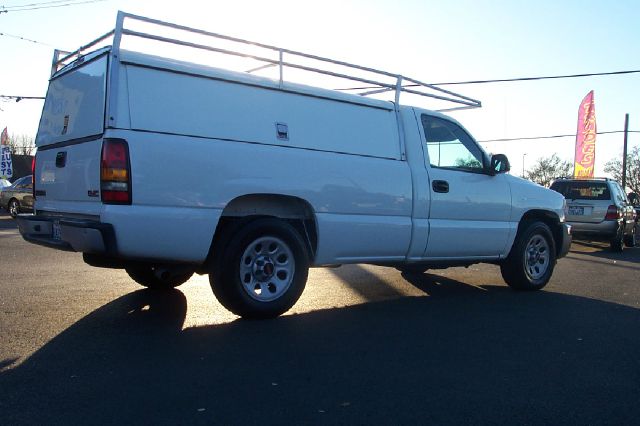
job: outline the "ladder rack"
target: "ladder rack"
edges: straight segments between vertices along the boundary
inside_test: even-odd
[[[481,107],[481,102],[454,92],[409,77],[359,65],[251,41],[145,17],[118,11],[115,29],[72,52],[55,50],[52,66],[51,75],[81,59],[92,48],[110,44],[113,55],[118,55],[123,38],[127,36],[236,57],[251,59],[257,61],[260,65],[244,72],[252,73],[277,66],[279,86],[283,86],[285,70],[290,69],[313,73],[366,85],[367,86],[335,90],[350,91],[361,90],[356,95],[366,97],[378,94],[388,93],[393,94],[396,108],[400,106],[400,93],[405,93],[452,103],[455,107],[446,109],[446,111]],[[189,34],[208,39],[208,43],[196,42],[160,35],[172,30],[183,31]],[[138,31],[125,27],[126,20],[159,27],[164,31],[150,32]],[[234,49],[216,47],[215,41],[235,44],[239,46],[259,51],[259,53],[250,53]],[[314,66],[308,65],[310,61],[319,64]],[[335,71],[337,66],[346,71]]]

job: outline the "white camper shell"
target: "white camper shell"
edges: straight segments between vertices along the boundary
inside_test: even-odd
[[[134,280],[147,287],[170,288],[184,283],[195,272],[209,274],[213,291],[225,307],[244,317],[268,317],[282,314],[294,304],[305,286],[308,266],[365,263],[388,265],[407,271],[486,262],[499,263],[506,282],[516,289],[540,289],[549,281],[556,261],[567,253],[571,239],[564,221],[564,197],[508,174],[508,160],[502,155],[488,156],[458,122],[438,112],[400,105],[400,95],[452,104],[454,109],[480,107],[476,100],[403,76],[119,12],[115,30],[73,53],[55,52],[49,87],[36,140],[37,150],[34,175],[35,214],[19,216],[19,229],[26,240],[55,248],[83,252],[85,261],[95,266],[124,268]],[[238,72],[121,47],[124,36],[173,47],[257,61],[261,66]],[[316,76],[314,81],[349,81],[357,94],[286,81],[287,72]],[[127,28],[129,22],[162,29],[156,33]],[[217,46],[212,40],[241,46],[239,51]],[[168,38],[166,31],[186,32],[186,38]],[[276,71],[275,78],[257,76],[263,70]]]

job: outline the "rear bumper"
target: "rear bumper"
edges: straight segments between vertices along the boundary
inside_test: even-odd
[[[572,229],[572,234],[577,238],[582,238],[592,240],[597,240],[608,241],[617,236],[620,232],[622,227],[622,223],[614,220],[604,221],[598,223],[576,222],[570,222]]]
[[[32,243],[60,250],[88,253],[103,254],[114,256],[117,254],[117,248],[114,229],[112,225],[94,221],[79,219],[61,218],[35,215],[21,214],[16,218],[20,232],[25,240]],[[59,227],[59,239],[54,234],[54,227]]]
[[[570,249],[572,241],[572,226],[563,222],[562,227],[562,237],[560,247],[557,257],[560,258],[565,257],[568,253]]]

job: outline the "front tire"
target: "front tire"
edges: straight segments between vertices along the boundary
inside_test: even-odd
[[[20,206],[19,202],[15,199],[11,199],[8,204],[8,209],[9,213],[12,218],[16,218],[17,216],[20,212]]]
[[[295,228],[288,223],[277,219],[267,218],[256,220],[239,229],[231,238],[228,243],[220,245],[222,252],[217,254],[213,270],[209,277],[212,289],[219,302],[230,311],[245,318],[269,318],[276,317],[290,309],[300,297],[306,284],[308,273],[309,263],[306,245]]]
[[[551,278],[556,261],[555,243],[550,229],[545,223],[536,221],[525,225],[517,235],[517,239],[509,255],[501,267],[501,273],[506,283],[512,288],[518,290],[538,290],[543,288]]]
[[[151,265],[141,265],[139,266],[132,266],[125,268],[128,275],[139,284],[145,287],[156,290],[165,290],[174,288],[184,283],[190,279],[193,274],[193,271],[185,272],[179,271],[177,272],[167,268],[156,267]]]

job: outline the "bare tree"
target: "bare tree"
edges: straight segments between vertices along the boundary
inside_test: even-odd
[[[549,157],[542,157],[537,160],[533,167],[525,172],[525,178],[546,187],[549,187],[553,180],[558,177],[569,176],[572,170],[572,163],[562,159],[555,154]]]
[[[627,153],[626,176],[626,187],[635,193],[640,193],[640,146],[636,146]],[[611,174],[618,182],[622,183],[622,157],[608,161],[605,165],[605,172]]]
[[[8,145],[10,149],[12,155],[32,155],[35,149],[34,138],[24,134],[18,135],[12,134],[8,139]]]

